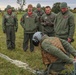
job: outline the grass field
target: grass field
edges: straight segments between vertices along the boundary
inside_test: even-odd
[[[13,59],[22,60],[20,61],[25,62],[29,64],[29,66],[33,68],[34,69],[44,69],[45,67],[42,62],[40,50],[37,46],[37,48],[35,48],[35,51],[31,53],[29,50],[29,48],[25,53],[22,48],[23,40],[23,30],[21,26],[20,25],[20,19],[22,15],[23,14],[19,14],[17,15],[18,17],[19,27],[18,25],[19,29],[18,27],[18,32],[16,34],[16,49],[12,51],[8,50],[7,51],[6,42],[6,36],[5,35],[2,31],[2,23],[1,25],[2,21],[2,15],[0,15],[0,53],[2,53],[8,56]],[[0,75],[34,75],[32,74],[26,70],[25,70],[21,68],[19,68],[14,65],[13,65],[7,61],[1,58],[0,59]],[[72,43],[73,46],[76,50],[76,45],[75,47],[76,43],[76,38],[75,40],[76,37],[76,30],[74,36],[75,41]],[[76,22],[76,14],[74,14],[75,16],[75,24]]]

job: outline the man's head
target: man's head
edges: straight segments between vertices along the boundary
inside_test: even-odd
[[[39,2],[37,5],[37,10],[40,11],[41,9],[41,4]]]
[[[61,12],[64,14],[66,11],[67,13],[68,7],[66,2],[62,2],[60,5]]]
[[[32,12],[33,7],[30,3],[28,6],[28,12]]]
[[[38,46],[40,41],[41,41],[42,37],[44,34],[41,32],[36,32],[33,36],[32,41],[35,46]]]
[[[8,5],[6,9],[7,9],[7,12],[10,16],[12,13],[12,9],[10,5]]]
[[[31,16],[32,14],[33,7],[30,3],[28,6],[28,15]]]
[[[51,13],[51,9],[50,6],[46,6],[45,8],[45,12],[46,14],[50,14]]]

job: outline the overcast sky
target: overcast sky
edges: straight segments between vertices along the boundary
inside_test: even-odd
[[[39,3],[43,6],[44,6],[48,5],[52,7],[54,3],[59,2],[67,2],[68,6],[69,6],[73,9],[75,6],[76,8],[76,0],[26,0],[26,7],[25,5],[24,10],[26,8],[28,4],[32,4],[34,6],[38,5],[36,4]],[[12,5],[10,6],[17,8],[20,6],[16,3],[18,1],[16,0],[0,0],[0,8],[3,9],[8,5]]]

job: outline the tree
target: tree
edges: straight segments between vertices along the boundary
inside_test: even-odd
[[[25,6],[25,0],[17,0],[17,3],[20,5],[20,9],[22,12],[23,8],[24,4]]]
[[[73,9],[76,10],[76,7]]]
[[[12,7],[12,11],[15,11],[15,9],[16,8]]]
[[[52,9],[52,11],[56,13],[60,12],[60,4],[62,3],[58,2],[56,3],[54,3]]]
[[[0,7],[0,13],[2,11]]]

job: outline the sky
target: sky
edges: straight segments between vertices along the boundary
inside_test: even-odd
[[[59,2],[67,2],[68,6],[70,6],[70,7],[72,10],[75,6],[76,8],[76,0],[26,0],[26,6],[25,4],[24,9],[27,8],[28,3],[29,4],[33,4],[31,5],[36,6],[38,2],[39,4],[40,2],[41,6],[45,6],[50,5],[48,6],[52,7],[54,3]],[[19,6],[19,4],[17,4],[17,0],[0,0],[0,8],[1,10],[5,9],[7,5],[11,5],[13,7],[18,8]]]

